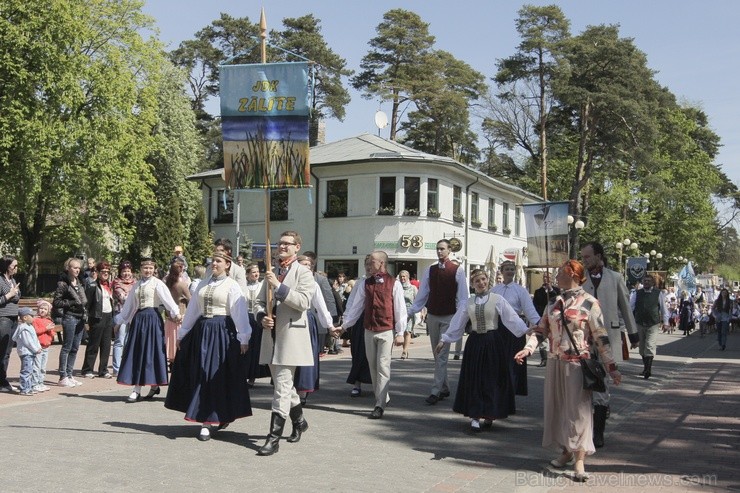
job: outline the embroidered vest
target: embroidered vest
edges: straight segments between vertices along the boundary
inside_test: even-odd
[[[203,318],[212,318],[215,316],[224,316],[229,315],[228,298],[231,282],[236,282],[230,278],[226,278],[223,282],[209,283],[198,292],[198,301],[202,309]]]
[[[364,329],[376,332],[382,332],[394,329],[395,323],[393,305],[393,290],[395,279],[387,273],[384,273],[371,276],[365,280]]]
[[[139,284],[136,288],[135,296],[137,296],[139,303],[139,309],[152,308],[157,308],[160,304],[157,296],[156,295],[156,279],[151,279],[145,284]]]
[[[444,269],[440,269],[438,264],[431,266],[429,273],[429,284],[430,292],[426,307],[430,314],[438,316],[442,316],[453,315],[456,310],[456,303],[457,283],[455,277],[458,266],[447,259]]]
[[[489,331],[498,329],[499,316],[496,307],[496,302],[499,295],[490,292],[488,301],[483,304],[475,304],[475,296],[471,296],[468,301],[467,306],[468,314],[472,324],[472,330],[479,334],[483,334]]]

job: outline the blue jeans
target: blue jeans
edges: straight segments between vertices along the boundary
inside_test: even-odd
[[[729,321],[717,321],[716,324],[718,343],[721,348],[725,347],[726,343],[729,326]]]
[[[12,336],[17,325],[17,317],[15,320],[9,317],[0,316],[0,387],[11,385],[7,379],[7,370],[11,353],[13,347]]]
[[[71,315],[65,314],[62,320],[63,334],[63,344],[60,352],[59,361],[59,373],[60,379],[73,377],[73,369],[76,357],[84,332],[84,322],[82,318]]]
[[[34,380],[34,385],[43,385],[45,380],[47,363],[48,359],[49,348],[42,348],[41,352],[36,354],[34,360],[33,374]]]
[[[125,344],[127,333],[127,324],[121,324],[113,342],[113,350],[112,367],[114,372],[118,372],[121,361],[123,350]]]
[[[20,355],[21,362],[20,377],[20,392],[27,393],[32,391],[35,384],[33,377],[33,369],[35,356],[31,354],[26,354],[24,355]]]

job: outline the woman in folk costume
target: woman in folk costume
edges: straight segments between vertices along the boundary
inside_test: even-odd
[[[346,383],[353,385],[350,395],[352,397],[360,397],[362,392],[361,384],[372,384],[372,381],[369,365],[367,358],[364,337],[364,316],[361,315],[349,331],[350,337],[351,367],[347,378]],[[358,292],[352,289],[346,302],[345,311],[349,309],[356,301]],[[366,277],[370,275],[371,264],[369,254],[365,258],[365,276],[361,277],[358,282],[364,281]]]
[[[268,365],[260,365],[259,359],[263,330],[261,324],[257,324],[254,317],[254,313],[258,296],[262,288],[263,281],[260,281],[260,273],[258,264],[253,263],[245,266],[246,278],[246,290],[244,292],[248,306],[250,324],[252,328],[252,334],[249,341],[249,346],[246,357],[247,376],[248,382],[250,387],[254,385],[255,379],[262,378],[270,376]]]
[[[332,317],[328,310],[322,294],[320,286],[316,282],[316,290],[311,300],[311,309],[307,312],[314,364],[311,366],[301,366],[297,367],[294,377],[294,385],[300,397],[301,404],[305,407],[307,400],[307,394],[319,390],[320,370],[320,357],[319,355],[323,341],[323,334],[319,338],[319,331],[318,320],[326,327],[333,327],[333,322]],[[303,255],[299,255],[296,260],[301,264],[311,270],[313,264],[311,258]]]
[[[117,380],[118,384],[135,386],[126,402],[136,402],[141,400],[141,386],[150,385],[151,389],[143,399],[150,399],[160,393],[160,386],[168,384],[163,320],[158,310],[159,305],[163,305],[173,321],[179,323],[181,319],[178,305],[173,299],[165,283],[155,277],[156,263],[150,258],[142,258],[140,266],[141,278],[133,286],[120,313],[116,317],[115,324],[127,324],[127,336]]]
[[[503,336],[503,332],[508,330],[517,338],[527,333],[528,328],[511,306],[502,296],[492,293],[489,289],[489,278],[485,271],[476,268],[471,275],[471,282],[476,292],[471,296],[465,306],[460,308],[453,317],[447,330],[442,336],[435,350],[439,353],[445,345],[461,339],[468,321],[472,321],[472,331],[466,342],[453,410],[470,418],[472,431],[480,431],[482,427],[491,427],[493,419],[503,419],[515,411],[515,387],[510,375],[510,339]]]
[[[262,340],[260,355],[260,364],[269,364],[274,383],[270,431],[265,444],[259,449],[258,454],[265,456],[272,455],[278,451],[280,438],[287,418],[292,419],[293,431],[287,441],[292,443],[300,441],[301,433],[307,431],[308,425],[304,418],[299,396],[294,385],[294,374],[297,366],[313,366],[311,341],[306,313],[310,307],[310,302],[315,293],[316,283],[310,270],[297,262],[297,253],[301,247],[301,237],[296,231],[287,231],[282,233],[278,243],[279,265],[275,272],[269,271],[265,274],[265,280],[257,302],[256,318],[265,331]],[[268,306],[268,289],[271,294],[269,307],[272,316],[267,316]]]
[[[178,351],[173,364],[170,386],[164,407],[185,413],[185,420],[202,423],[198,440],[205,441],[210,440],[212,424],[219,431],[238,418],[251,416],[252,412],[246,376],[245,355],[252,330],[249,319],[246,300],[238,283],[227,275],[232,260],[228,254],[216,251],[213,255],[211,276],[200,283],[193,299],[188,306],[181,326],[178,332]]]
[[[621,377],[613,358],[599,301],[583,289],[582,285],[586,280],[586,272],[582,264],[575,260],[569,260],[560,267],[556,279],[561,292],[554,302],[549,304],[545,314],[529,339],[524,349],[514,357],[520,365],[538,347],[538,336],[549,340],[549,360],[547,364],[544,391],[544,413],[542,446],[546,448],[557,447],[561,452],[560,456],[549,463],[554,467],[562,468],[574,461],[574,480],[584,482],[588,479],[584,464],[585,456],[596,453],[593,438],[592,391],[583,389],[583,376],[580,359],[591,358],[590,347],[595,345],[603,363],[615,385],[619,385]]]

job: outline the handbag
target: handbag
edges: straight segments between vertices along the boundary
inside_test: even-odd
[[[582,370],[583,385],[583,389],[598,392],[606,392],[605,382],[606,372],[603,366],[599,361],[589,358],[579,358],[579,362]],[[565,308],[563,304],[561,311],[561,316],[564,329],[567,333],[576,355],[581,356],[573,337],[569,329],[564,314]]]

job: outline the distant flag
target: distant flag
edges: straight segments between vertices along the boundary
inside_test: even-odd
[[[692,264],[690,260],[682,269],[679,274],[679,287],[681,290],[689,292],[689,294],[694,295],[696,288],[696,280],[695,275]]]

